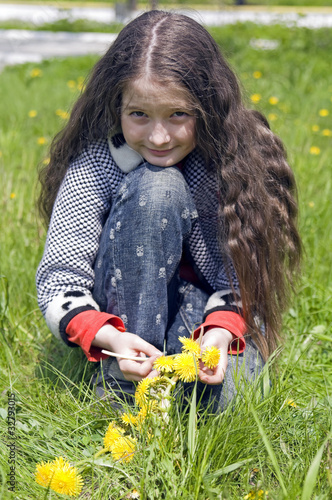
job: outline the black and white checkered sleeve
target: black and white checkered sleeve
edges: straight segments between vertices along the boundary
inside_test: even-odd
[[[62,326],[65,318],[69,319],[85,309],[100,309],[92,297],[92,291],[94,283],[94,274],[93,267],[105,218],[110,209],[112,196],[123,175],[112,159],[107,145],[92,145],[79,156],[70,166],[58,194],[50,223],[43,257],[37,271],[36,281],[39,306],[51,331],[59,338],[66,340]]]

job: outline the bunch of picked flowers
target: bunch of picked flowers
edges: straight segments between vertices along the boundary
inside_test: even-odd
[[[138,441],[144,434],[149,439],[153,434],[153,426],[159,422],[168,422],[168,412],[171,404],[172,394],[178,381],[187,383],[197,381],[199,363],[202,362],[211,369],[217,366],[220,358],[220,350],[214,346],[207,347],[202,353],[200,342],[200,338],[196,341],[191,338],[179,337],[182,347],[182,353],[168,356],[162,355],[155,361],[153,368],[159,372],[158,376],[144,379],[137,384],[135,395],[136,411],[124,413],[120,416],[121,422],[120,426],[110,421],[103,440],[104,447],[94,455],[94,460],[104,454],[110,454],[114,461],[125,463],[130,462],[138,451]],[[75,467],[61,457],[51,462],[36,464],[35,480],[40,485],[66,495],[75,497],[79,495],[83,486],[83,479]],[[77,465],[82,465],[87,460],[83,460]],[[143,427],[146,433],[142,433]]]

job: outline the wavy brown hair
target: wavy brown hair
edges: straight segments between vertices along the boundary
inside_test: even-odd
[[[48,223],[58,190],[70,163],[90,141],[107,137],[111,129],[119,125],[123,91],[130,82],[147,74],[164,83],[170,82],[186,90],[196,112],[197,145],[209,165],[216,170],[220,189],[220,214],[222,229],[219,236],[220,246],[233,263],[238,279],[245,317],[250,333],[265,359],[277,346],[281,324],[281,315],[286,305],[300,261],[301,244],[296,225],[297,214],[296,187],[293,174],[287,162],[284,148],[280,139],[271,132],[267,121],[260,113],[247,109],[243,103],[237,78],[225,60],[213,38],[200,24],[186,16],[162,11],[150,11],[136,18],[122,30],[113,44],[95,66],[81,95],[74,106],[68,124],[53,140],[50,151],[50,164],[39,173],[42,189],[38,204],[41,214]],[[255,321],[255,314],[266,324],[263,336]]]

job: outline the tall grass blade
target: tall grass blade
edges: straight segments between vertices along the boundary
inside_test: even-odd
[[[254,459],[246,459],[241,461],[234,463],[222,468],[217,470],[212,473],[206,475],[205,478],[208,479],[218,478],[219,476],[227,474],[241,467],[249,462],[253,460]]]
[[[266,434],[254,408],[250,404],[250,410],[255,420],[258,427],[259,431],[274,468],[276,474],[281,487],[285,496],[287,496],[287,492],[278,463],[274,452],[271,444]]]
[[[197,407],[196,403],[197,389],[197,380],[196,380],[192,394],[192,400],[190,406],[189,418],[188,423],[188,448],[191,461],[193,460],[194,455],[195,451],[196,429],[196,411]]]
[[[312,493],[313,493],[317,478],[320,464],[322,457],[323,452],[329,438],[327,438],[321,446],[317,452],[310,466],[305,479],[302,492],[301,500],[310,500]]]

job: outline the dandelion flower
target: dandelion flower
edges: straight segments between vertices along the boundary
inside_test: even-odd
[[[35,68],[31,70],[30,74],[31,78],[41,77],[42,76],[42,72],[39,68]]]
[[[122,413],[121,419],[124,424],[128,426],[132,426],[130,425],[136,426],[138,422],[137,416],[136,416],[131,413],[124,413],[123,415]]]
[[[58,493],[63,494],[74,497],[78,496],[82,489],[83,485],[83,479],[81,475],[77,474],[77,469],[71,465],[61,457],[58,457],[53,463],[53,475],[51,481],[50,488]]]
[[[315,146],[311,146],[313,147],[310,147],[310,154],[315,155],[319,155],[320,153],[320,148]]]
[[[250,98],[253,103],[258,103],[261,99],[261,95],[257,93],[252,95],[251,96]]]
[[[37,116],[37,111],[33,109],[34,110],[30,110],[28,113],[28,116],[31,118],[33,118]]]
[[[104,437],[103,442],[104,440],[104,447],[109,451],[110,451],[113,444],[118,438],[123,436],[123,431],[112,422],[109,425]]]
[[[50,462],[40,462],[42,463],[36,465],[35,478],[36,482],[40,485],[44,487],[49,487],[53,474],[53,468],[54,464]]]
[[[138,490],[134,489],[133,491],[127,494],[125,498],[130,499],[138,499],[140,498],[140,494]]]
[[[278,119],[278,115],[274,114],[276,113],[271,113],[269,114],[268,115],[268,119],[271,121],[276,121]]]
[[[196,358],[200,358],[201,352],[200,346],[197,342],[190,338],[184,337],[179,337],[180,342],[183,344],[182,350],[185,352],[193,354]]]
[[[311,208],[313,208],[315,205],[316,204],[312,201],[308,203],[308,206]]]
[[[16,195],[13,191],[10,195],[10,199],[13,199],[17,196]]]
[[[77,87],[80,91],[84,89],[84,77],[78,77],[77,82]]]
[[[138,424],[142,424],[146,418],[158,409],[158,405],[157,401],[153,400],[149,400],[147,404],[143,404],[137,416],[137,422]]]
[[[166,373],[171,373],[173,370],[173,358],[169,356],[161,356],[154,362],[153,367],[154,369],[163,374]]]
[[[61,118],[64,119],[68,119],[69,117],[69,113],[61,109],[57,109],[59,110],[56,110],[55,114]]]
[[[128,462],[133,458],[136,447],[136,441],[134,438],[122,436],[115,441],[112,446],[111,450],[112,456],[114,460],[118,460]]]
[[[67,86],[71,89],[75,89],[76,87],[76,81],[74,80],[70,80],[67,82]]]
[[[258,79],[262,77],[262,72],[260,71],[254,71],[253,73],[253,77],[256,79]]]
[[[295,404],[294,400],[290,399],[288,401],[287,399],[287,403],[289,406],[296,407],[297,407],[296,402]]]
[[[37,143],[40,145],[42,145],[46,144],[47,141],[45,137],[40,137],[37,139]]]
[[[269,103],[272,105],[276,105],[279,101],[279,99],[275,96],[271,96],[269,99]]]
[[[318,132],[320,129],[320,127],[316,124],[312,126],[311,130],[314,132]]]
[[[218,365],[220,357],[220,351],[217,347],[213,346],[208,346],[204,351],[202,355],[202,360],[203,362],[207,367],[212,369]]]
[[[191,382],[195,381],[196,377],[197,371],[196,365],[194,357],[191,353],[185,353],[178,354],[174,359],[174,369],[175,373],[179,376],[179,379],[185,382]]]
[[[325,117],[329,115],[329,111],[326,109],[321,109],[320,111],[319,109],[319,114],[321,117]]]
[[[322,135],[328,137],[332,136],[332,131],[329,129],[325,129],[323,130],[322,131]]]
[[[137,404],[137,405],[142,406],[147,403],[150,391],[151,386],[153,386],[156,381],[160,377],[155,377],[151,378],[145,378],[138,383],[135,394],[135,400]]]

